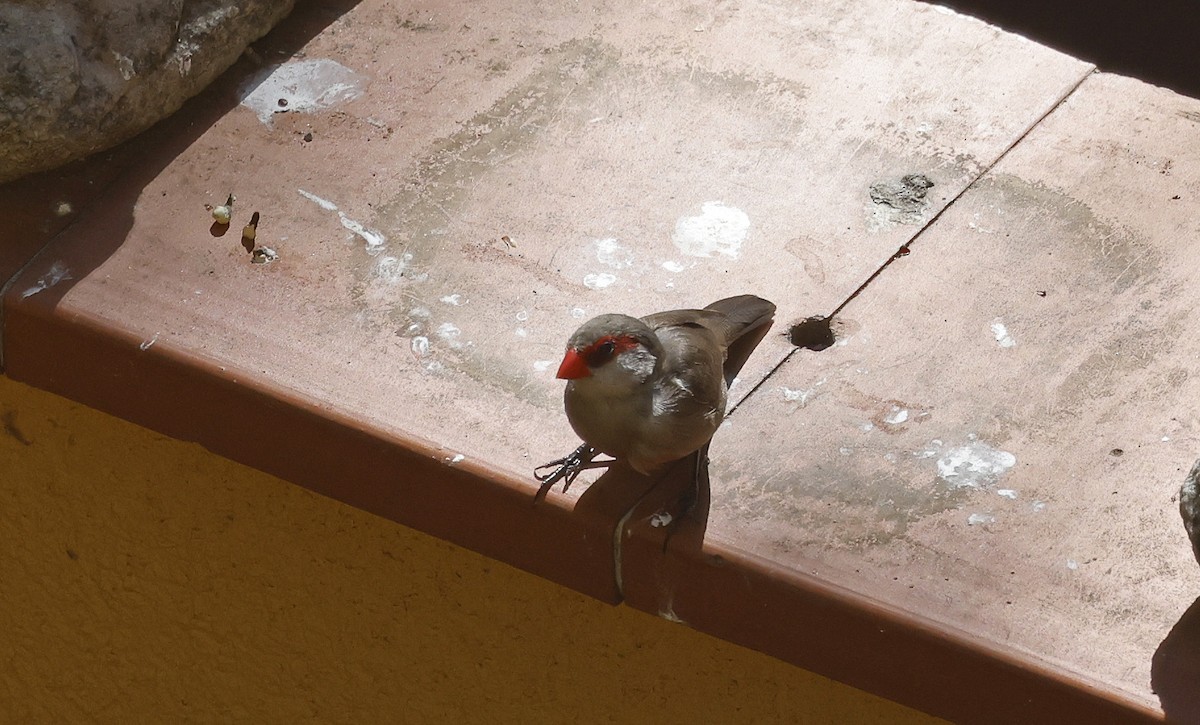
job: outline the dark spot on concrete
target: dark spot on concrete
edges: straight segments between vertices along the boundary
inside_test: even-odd
[[[313,134],[310,132],[306,132],[303,137],[304,142],[311,142],[313,139]]]
[[[1119,448],[1115,448],[1110,451],[1110,455],[1116,457],[1121,457],[1124,453],[1123,449]]]
[[[818,315],[807,318],[792,326],[788,336],[791,343],[798,347],[815,351],[822,351],[832,346],[835,342],[835,337],[831,327],[831,319]]]
[[[16,411],[5,411],[2,417],[3,427],[4,431],[10,436],[22,444],[28,446],[32,445],[32,441],[26,437],[16,424]]]
[[[897,182],[878,182],[872,185],[869,190],[871,199],[875,204],[886,205],[900,212],[912,213],[922,211],[928,204],[927,191],[935,185],[929,178],[922,174],[907,174]]]
[[[434,26],[430,23],[419,23],[415,22],[410,19],[404,19],[399,25],[400,28],[416,32],[427,32],[433,30]]]
[[[72,560],[78,560],[78,553],[74,550],[70,548],[67,548],[66,551],[67,556]]]
[[[1047,293],[1045,290],[1038,290],[1036,294],[1040,297],[1046,297]]]

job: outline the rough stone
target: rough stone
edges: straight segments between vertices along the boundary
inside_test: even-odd
[[[1198,563],[1200,563],[1200,482],[1200,460],[1197,460],[1185,480],[1180,492],[1180,511],[1188,536],[1192,543],[1193,551]]]
[[[251,42],[265,34],[291,11],[293,0],[35,0],[0,3],[0,183],[32,172],[48,169],[120,143],[172,113],[229,67]]]

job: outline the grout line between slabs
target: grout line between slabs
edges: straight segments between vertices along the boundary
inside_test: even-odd
[[[1098,71],[1093,65],[1084,73],[1052,104],[1029,125],[984,168],[940,209],[935,213],[905,242],[825,318],[830,322],[846,307],[854,300],[895,261],[909,254],[912,247],[933,224],[986,176],[1037,127],[1074,95],[1086,80]],[[726,417],[731,415],[748,400],[786,363],[803,348],[794,347],[756,383],[752,389],[745,395],[727,412]]]

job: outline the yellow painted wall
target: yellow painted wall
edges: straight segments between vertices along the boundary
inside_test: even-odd
[[[624,607],[609,607],[518,570],[308,492],[283,481],[0,376],[0,718],[0,722],[348,722],[774,722],[925,723],[933,719],[745,649]]]

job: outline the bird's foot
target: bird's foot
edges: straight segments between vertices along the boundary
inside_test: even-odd
[[[534,477],[542,484],[534,498],[535,503],[543,499],[554,484],[561,480],[565,479],[563,490],[564,493],[582,471],[591,468],[608,465],[610,461],[594,462],[597,451],[590,446],[584,443],[567,456],[542,465],[534,469]]]

